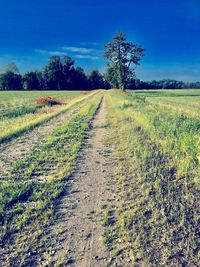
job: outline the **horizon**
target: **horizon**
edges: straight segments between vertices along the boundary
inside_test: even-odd
[[[199,26],[200,18],[198,15],[200,11],[200,3],[196,0],[187,1],[171,0],[164,4],[157,0],[150,3],[146,0],[139,2],[129,0],[123,3],[115,3],[115,0],[93,2],[89,0],[83,1],[77,0],[72,3],[67,3],[63,0],[56,1],[54,0],[39,2],[38,0],[28,3],[24,0],[19,3],[12,1],[8,3],[3,3],[0,11],[1,17],[1,21],[0,68],[12,62],[15,63],[21,72],[29,71],[42,68],[48,62],[48,58],[52,55],[67,55],[74,59],[76,66],[83,67],[86,72],[96,68],[103,72],[107,63],[102,57],[104,45],[111,40],[112,36],[121,30],[126,33],[128,40],[140,45],[146,49],[145,57],[141,59],[141,64],[137,67],[136,72],[137,78],[147,81],[154,80],[171,79],[180,80],[186,82],[195,82],[200,80],[200,45]]]

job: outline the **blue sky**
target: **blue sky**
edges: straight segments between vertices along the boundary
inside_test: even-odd
[[[127,35],[128,40],[135,42],[146,48],[146,54],[136,72],[138,77],[144,80],[171,78],[187,81],[195,81],[200,80],[200,0],[194,0],[126,0],[122,1],[112,0],[38,0],[31,1],[23,0],[14,0],[6,1],[1,0],[0,5],[0,67],[11,62],[16,62],[19,68],[22,72],[33,69],[39,68],[45,64],[50,56],[55,54],[72,56],[78,66],[82,66],[88,71],[93,68],[96,67],[103,71],[105,66],[105,62],[102,58],[102,52],[105,43],[111,39],[112,35],[119,31],[124,31]]]

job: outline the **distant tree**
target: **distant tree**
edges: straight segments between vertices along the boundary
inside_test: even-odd
[[[59,56],[52,56],[49,60],[48,64],[45,67],[43,72],[43,76],[45,89],[54,90],[60,90],[62,89],[63,71],[63,66],[61,60]]]
[[[128,88],[131,89],[166,89],[175,89],[192,88],[187,86],[189,86],[189,84],[187,83],[185,83],[181,81],[178,81],[170,79],[166,79],[158,81],[155,80],[151,81],[142,81],[138,79],[136,79],[132,85],[130,83]]]
[[[23,75],[23,86],[24,90],[39,90],[40,88],[40,82],[38,78],[37,72],[31,71],[33,72],[28,72]]]
[[[104,79],[102,74],[96,69],[95,69],[93,70],[92,70],[88,76],[88,79],[90,86],[91,89],[103,89],[105,85]]]
[[[71,71],[71,83],[72,81],[71,88],[69,89],[76,90],[84,90],[89,89],[89,84],[88,79],[85,73],[84,72],[83,68],[79,67],[75,68],[74,67]]]
[[[5,73],[0,75],[0,89],[3,90],[21,90],[23,89],[22,82],[22,78],[20,74],[14,73],[9,71]]]
[[[70,58],[72,57],[67,56],[64,56],[63,60],[62,58],[63,72],[63,76],[62,89],[68,89],[72,88],[72,78],[74,70],[74,61]]]
[[[200,82],[195,82],[193,87],[185,87],[188,88],[200,89]]]
[[[39,90],[45,90],[45,83],[43,70],[36,70],[36,72],[38,80],[39,86]]]
[[[13,63],[10,63],[5,66],[0,68],[0,74],[4,74],[8,72],[10,72],[14,73],[19,74],[19,70],[16,64],[12,62]]]
[[[107,89],[111,89],[112,87],[110,83],[106,80],[105,75],[103,75],[104,77],[104,87],[102,88]]]
[[[107,59],[112,63],[111,65],[112,71],[116,71],[117,72],[116,77],[118,80],[118,88],[120,88],[124,90],[126,90],[127,84],[130,76],[133,76],[134,72],[134,67],[139,64],[140,61],[142,56],[144,56],[144,49],[133,43],[126,40],[126,37],[124,33],[120,32],[118,34],[113,37],[112,41],[105,45],[105,51],[104,55],[106,59]]]

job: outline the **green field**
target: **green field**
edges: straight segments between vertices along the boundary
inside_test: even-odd
[[[116,211],[117,222],[114,227],[106,228],[105,235],[107,244],[115,251],[116,255],[123,253],[124,257],[129,257],[136,266],[198,266],[198,243],[197,239],[199,218],[198,214],[199,196],[198,198],[200,151],[200,90],[178,90],[176,91],[141,91],[131,92],[127,95],[121,96],[111,93],[109,97],[109,116],[111,128],[114,132],[111,142],[115,147],[115,156],[117,164],[116,193],[120,199]]]
[[[84,97],[89,93],[73,92],[60,92],[50,91],[20,92],[11,91],[7,92],[0,92],[0,143],[7,139],[10,139],[14,136],[16,136],[45,122],[53,117],[58,115],[67,109],[77,101],[82,100],[80,99]],[[35,105],[36,100],[45,96],[49,96],[58,98],[62,103],[63,105],[53,108],[43,107],[45,108],[38,108],[36,104]]]
[[[200,90],[186,90],[170,90],[130,91],[123,93],[118,90],[86,92],[0,92],[0,143],[3,148],[12,145],[11,141],[20,142],[20,138],[45,123],[51,123],[52,118],[58,117],[74,108],[79,107],[67,120],[44,138],[42,142],[36,144],[21,158],[11,163],[7,171],[1,174],[0,181],[0,235],[1,239],[0,260],[0,266],[44,266],[35,259],[30,257],[30,250],[49,251],[51,245],[46,237],[49,225],[57,220],[55,212],[59,199],[65,194],[70,183],[70,177],[77,168],[77,161],[82,150],[87,150],[86,145],[91,129],[91,122],[101,105],[102,98],[106,102],[107,118],[106,130],[108,135],[105,142],[113,151],[108,157],[113,167],[113,176],[107,175],[107,181],[110,188],[110,195],[114,195],[115,199],[104,199],[101,225],[105,228],[102,233],[103,240],[107,250],[111,253],[112,259],[107,266],[198,266],[199,262],[198,247],[199,218],[200,138]],[[35,110],[35,102],[39,97],[48,95],[61,99],[63,104],[57,107],[44,107],[39,110]],[[47,254],[49,262],[46,266],[65,266],[64,261],[58,265],[51,261],[51,254]],[[15,114],[20,107],[28,107],[27,112]]]

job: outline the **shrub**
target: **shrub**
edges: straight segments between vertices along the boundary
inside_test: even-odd
[[[56,98],[51,97],[47,96],[45,97],[43,97],[36,100],[36,104],[40,106],[50,106],[59,105],[61,104],[60,100],[59,100]]]

